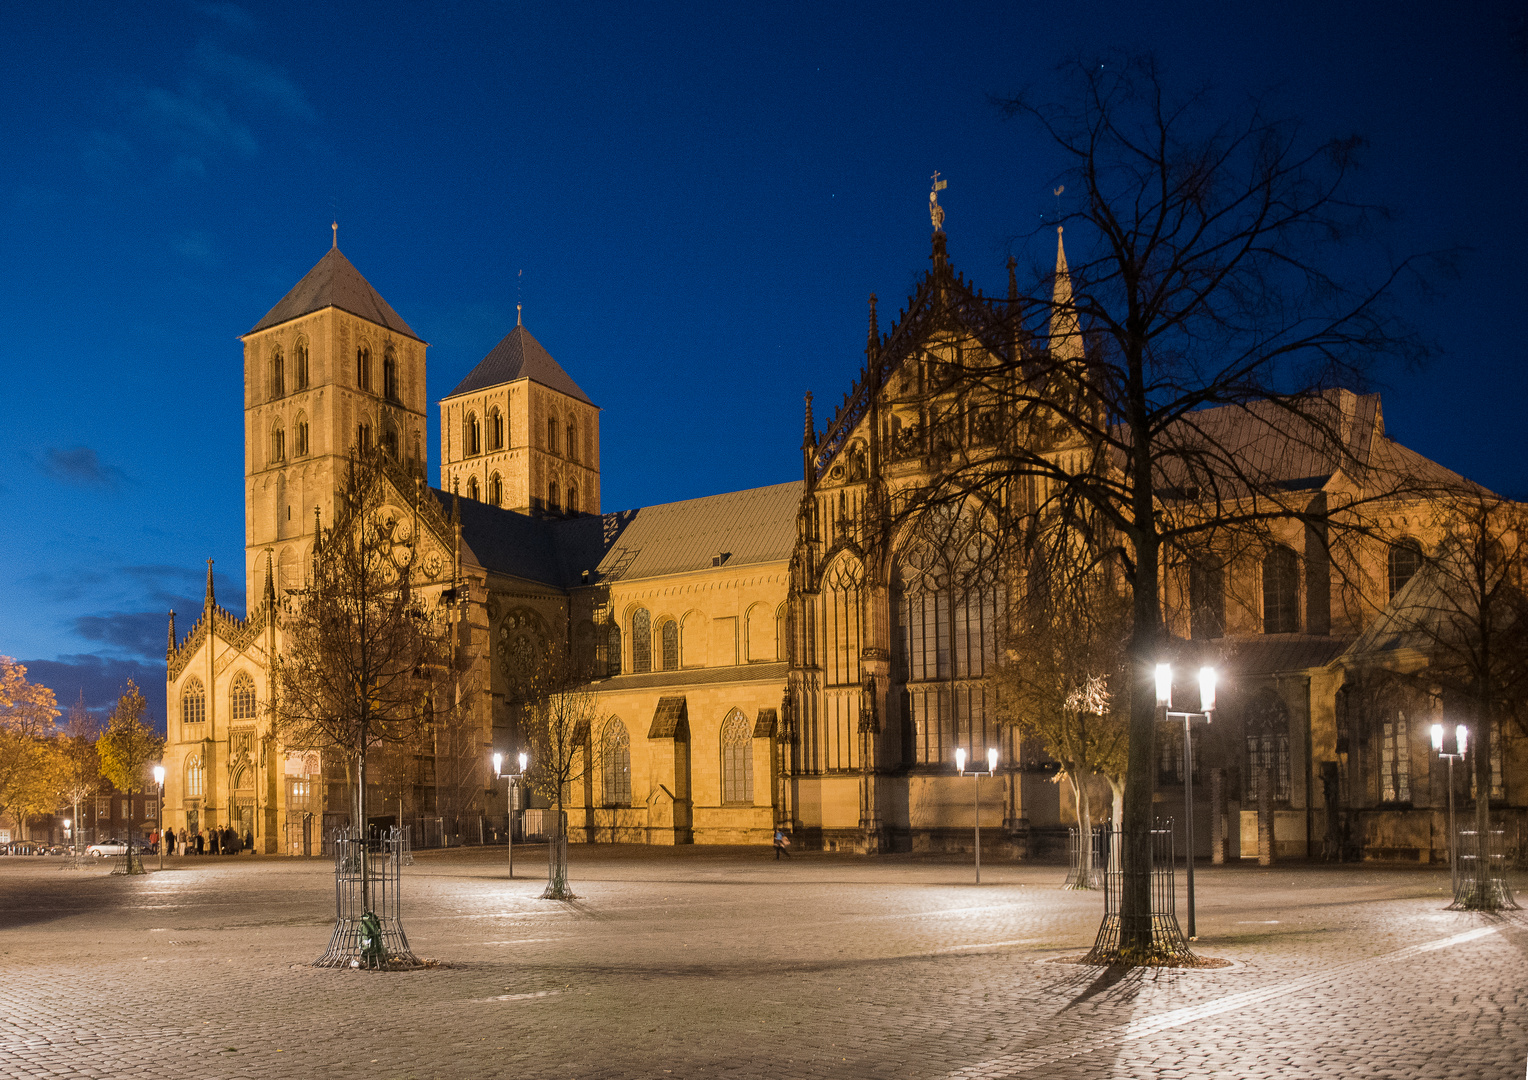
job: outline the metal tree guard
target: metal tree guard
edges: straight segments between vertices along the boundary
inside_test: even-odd
[[[1520,908],[1506,880],[1505,833],[1502,829],[1488,830],[1484,837],[1475,828],[1458,831],[1455,842],[1458,868],[1454,882],[1453,901],[1448,908],[1452,910],[1516,910]]]
[[[347,968],[404,969],[424,966],[410,948],[401,924],[400,905],[401,868],[406,841],[402,830],[392,827],[369,838],[360,829],[337,829],[331,838],[335,856],[336,922],[327,950],[313,966]],[[372,908],[365,911],[363,903],[363,883],[369,885]]]
[[[1164,828],[1153,829],[1150,835],[1148,872],[1150,876],[1150,912],[1146,915],[1131,918],[1148,920],[1150,946],[1145,955],[1124,955],[1121,944],[1127,937],[1139,940],[1135,933],[1127,934],[1123,931],[1141,929],[1138,925],[1126,928],[1121,910],[1125,881],[1122,858],[1111,858],[1105,876],[1105,916],[1092,950],[1086,957],[1086,962],[1098,964],[1140,964],[1169,965],[1175,962],[1192,963],[1195,959],[1181,930],[1176,915],[1176,904],[1172,823],[1170,818]],[[1111,850],[1123,852],[1123,830],[1110,830]]]
[[[1096,890],[1104,885],[1104,868],[1107,858],[1109,831],[1102,825],[1091,827],[1089,843],[1082,842],[1080,827],[1071,827],[1068,839],[1069,869],[1062,889],[1071,890]]]

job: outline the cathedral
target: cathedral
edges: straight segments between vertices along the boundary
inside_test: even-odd
[[[857,852],[967,850],[979,814],[984,846],[1015,857],[1044,850],[1073,820],[1070,798],[1043,746],[999,722],[988,677],[1003,653],[1004,582],[976,555],[987,541],[978,515],[923,529],[894,525],[887,501],[927,476],[941,453],[993,439],[1000,417],[979,403],[934,421],[927,385],[940,364],[1011,338],[1016,289],[994,302],[953,269],[937,219],[930,267],[891,329],[881,332],[872,296],[865,358],[841,404],[819,429],[808,395],[800,476],[765,487],[612,512],[601,503],[600,409],[525,325],[518,324],[439,401],[438,488],[426,463],[426,343],[335,246],[243,336],[247,613],[241,617],[217,605],[210,563],[204,610],[183,636],[171,616],[167,654],[166,826],[193,832],[231,825],[267,854],[317,854],[325,830],[350,822],[344,767],[317,749],[279,745],[264,718],[271,658],[282,648],[282,618],[300,591],[318,530],[333,526],[338,486],[353,448],[382,448],[395,465],[390,500],[416,524],[425,603],[446,606],[468,641],[477,680],[464,765],[417,754],[367,794],[367,818],[480,841],[504,834],[508,794],[489,757],[521,751],[518,690],[525,665],[552,647],[582,659],[597,706],[568,813],[574,842],[766,844],[779,827],[808,847]],[[1448,792],[1426,734],[1442,706],[1413,700],[1356,704],[1357,673],[1375,665],[1423,662],[1384,633],[1440,528],[1426,506],[1399,501],[1386,512],[1391,535],[1365,555],[1375,595],[1352,595],[1308,527],[1292,525],[1271,549],[1206,575],[1169,571],[1166,594],[1178,637],[1216,640],[1227,667],[1215,720],[1195,741],[1196,853],[1213,859],[1353,856],[1439,861],[1446,846],[1440,815]],[[1332,391],[1328,399],[1353,456],[1443,471],[1387,437],[1379,397]],[[1521,826],[1524,765],[1510,740],[1494,739],[1492,797]],[[1182,816],[1181,730],[1163,726],[1156,795],[1162,818]],[[1334,459],[1284,453],[1290,488],[1317,500],[1347,480]],[[1081,349],[1076,322],[1056,305],[1047,340],[1000,347]],[[956,772],[957,749],[982,762],[996,749],[996,775],[977,781]],[[1238,418],[1227,438],[1278,440]],[[1055,298],[1071,295],[1058,237]]]

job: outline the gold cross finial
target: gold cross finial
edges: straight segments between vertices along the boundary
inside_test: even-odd
[[[333,237],[332,247],[337,250],[337,219],[332,223]]]

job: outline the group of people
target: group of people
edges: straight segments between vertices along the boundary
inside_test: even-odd
[[[164,830],[163,839],[166,854],[173,855],[178,853],[187,855],[218,854],[236,854],[243,850],[254,851],[254,839],[251,832],[246,831],[242,837],[230,825],[220,829],[198,830],[194,835],[184,828],[178,832],[172,828]],[[157,832],[150,836],[151,844],[156,848],[161,839]]]

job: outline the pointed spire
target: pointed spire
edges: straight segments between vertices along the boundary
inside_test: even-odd
[[[877,296],[872,293],[869,298],[869,321],[867,345],[867,359],[873,364],[875,355],[878,350],[879,338],[877,308]]]
[[[807,392],[805,396],[805,429],[803,447],[815,448],[816,440],[815,425],[812,408],[813,396],[811,392]]]
[[[273,568],[272,551],[268,547],[266,551],[267,557],[264,591],[264,602],[268,608],[274,609],[276,602],[276,594]]]
[[[1064,248],[1063,227],[1057,226],[1058,240],[1057,257],[1049,332],[1051,353],[1054,358],[1065,360],[1081,359],[1083,352],[1078,318],[1073,302],[1072,286]]]
[[[313,553],[316,559],[322,548],[321,508],[315,504],[314,535]]]
[[[812,405],[813,395],[808,391],[805,396],[805,429],[802,447],[803,457],[803,472],[804,482],[809,490],[813,485],[815,476],[814,463],[816,452],[816,436]]]
[[[214,560],[209,558],[207,561],[208,567],[206,585],[206,592],[204,602],[204,607],[210,610],[216,606],[213,578],[213,568]]]
[[[167,657],[176,651],[177,645],[177,638],[175,622],[175,612],[172,608],[168,613],[168,630]]]

